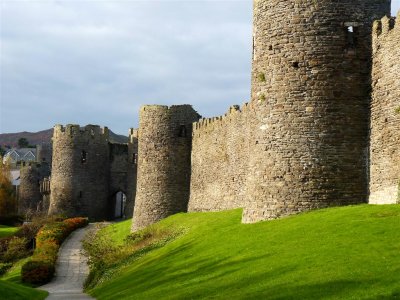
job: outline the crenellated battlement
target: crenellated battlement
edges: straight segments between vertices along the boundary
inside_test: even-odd
[[[193,110],[192,105],[188,104],[184,104],[180,105],[173,105],[169,106],[165,105],[143,105],[140,109],[140,113],[145,112],[164,113],[174,112],[178,111],[187,110],[185,109]]]
[[[400,25],[398,21],[398,19],[400,15],[400,10],[397,15],[397,19],[396,17],[391,17],[385,16],[380,20],[378,20],[374,21],[373,26],[372,34],[373,44],[373,49],[375,53],[379,48],[379,44],[383,41],[391,37],[392,35],[400,32]]]
[[[128,139],[129,143],[132,143],[137,142],[138,136],[138,129],[132,128],[130,128],[128,132]]]
[[[84,137],[101,138],[105,140],[109,140],[109,129],[106,127],[101,127],[98,125],[92,125],[90,124],[83,127],[79,125],[75,124],[68,124],[65,126],[58,124],[54,126],[53,140],[61,136],[67,135],[71,137]]]
[[[400,106],[400,83],[399,79],[400,69],[400,65],[398,61],[400,58],[400,26],[399,22],[400,10],[396,18],[392,17],[391,18],[385,17],[380,20],[375,22],[373,26],[373,47],[372,84],[370,137],[370,162],[369,203],[374,204],[394,204],[399,202],[400,159],[400,116],[397,112]]]
[[[234,105],[230,106],[227,112],[223,115],[215,117],[201,119],[197,122],[193,123],[193,134],[199,134],[203,130],[212,130],[215,128],[219,128],[223,126],[232,121],[244,116],[250,108],[250,103],[244,103],[241,108],[239,105]]]

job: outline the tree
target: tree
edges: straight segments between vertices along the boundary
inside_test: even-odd
[[[2,146],[0,146],[0,156],[4,156],[4,155],[6,152],[5,148],[4,150]]]
[[[18,144],[19,148],[25,148],[29,147],[29,143],[27,139],[22,137],[22,139],[21,137],[18,141]]]
[[[7,161],[4,165],[2,156],[0,156],[0,216],[4,216],[11,215],[16,213],[16,199],[13,185],[12,184],[12,179],[10,169],[10,165]]]

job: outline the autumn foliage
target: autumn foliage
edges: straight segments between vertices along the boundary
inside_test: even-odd
[[[13,185],[12,184],[10,168],[9,163],[3,164],[3,159],[0,155],[0,217],[15,214],[16,210],[16,199]]]
[[[44,225],[39,231],[36,237],[36,248],[30,262],[29,260],[22,268],[22,280],[25,282],[37,285],[45,284],[51,280],[55,269],[55,265],[59,248],[62,243],[68,236],[71,232],[88,224],[88,218],[72,218],[59,222],[55,222]]]

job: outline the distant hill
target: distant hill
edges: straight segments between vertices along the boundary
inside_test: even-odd
[[[5,146],[16,147],[18,146],[18,140],[21,138],[26,138],[31,145],[34,145],[43,143],[47,143],[51,142],[51,140],[53,133],[53,129],[48,129],[43,131],[35,132],[26,132],[10,133],[0,134],[0,146],[5,147]],[[128,136],[120,135],[113,133],[110,129],[109,133],[110,141],[114,143],[128,143]]]

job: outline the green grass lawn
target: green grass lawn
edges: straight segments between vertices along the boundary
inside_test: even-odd
[[[154,250],[126,266],[122,263],[114,268],[119,269],[118,275],[110,278],[88,292],[98,299],[202,299],[206,298],[231,299],[400,299],[400,206],[383,206],[361,205],[321,210],[277,220],[251,224],[241,224],[241,210],[212,213],[195,213],[175,215],[160,222],[157,226],[164,228],[184,227],[186,233],[162,247]],[[106,234],[111,235],[120,242],[129,233],[130,221],[125,221],[112,226],[117,230],[106,229]]]
[[[19,284],[22,284],[21,277],[21,269],[24,264],[31,258],[29,257],[22,259],[14,263],[12,267],[1,277],[0,276],[0,280],[4,280]]]
[[[15,233],[18,229],[18,227],[9,227],[11,226],[0,225],[0,238],[10,236]]]
[[[48,294],[47,292],[35,289],[22,285],[7,281],[3,280],[0,280],[0,299],[9,300],[41,300],[46,298]]]
[[[24,285],[21,281],[21,271],[22,265],[31,258],[26,258],[20,260],[14,264],[12,268],[5,274],[0,278],[0,299],[9,300],[41,300],[47,298],[48,292],[33,288],[27,285]]]

